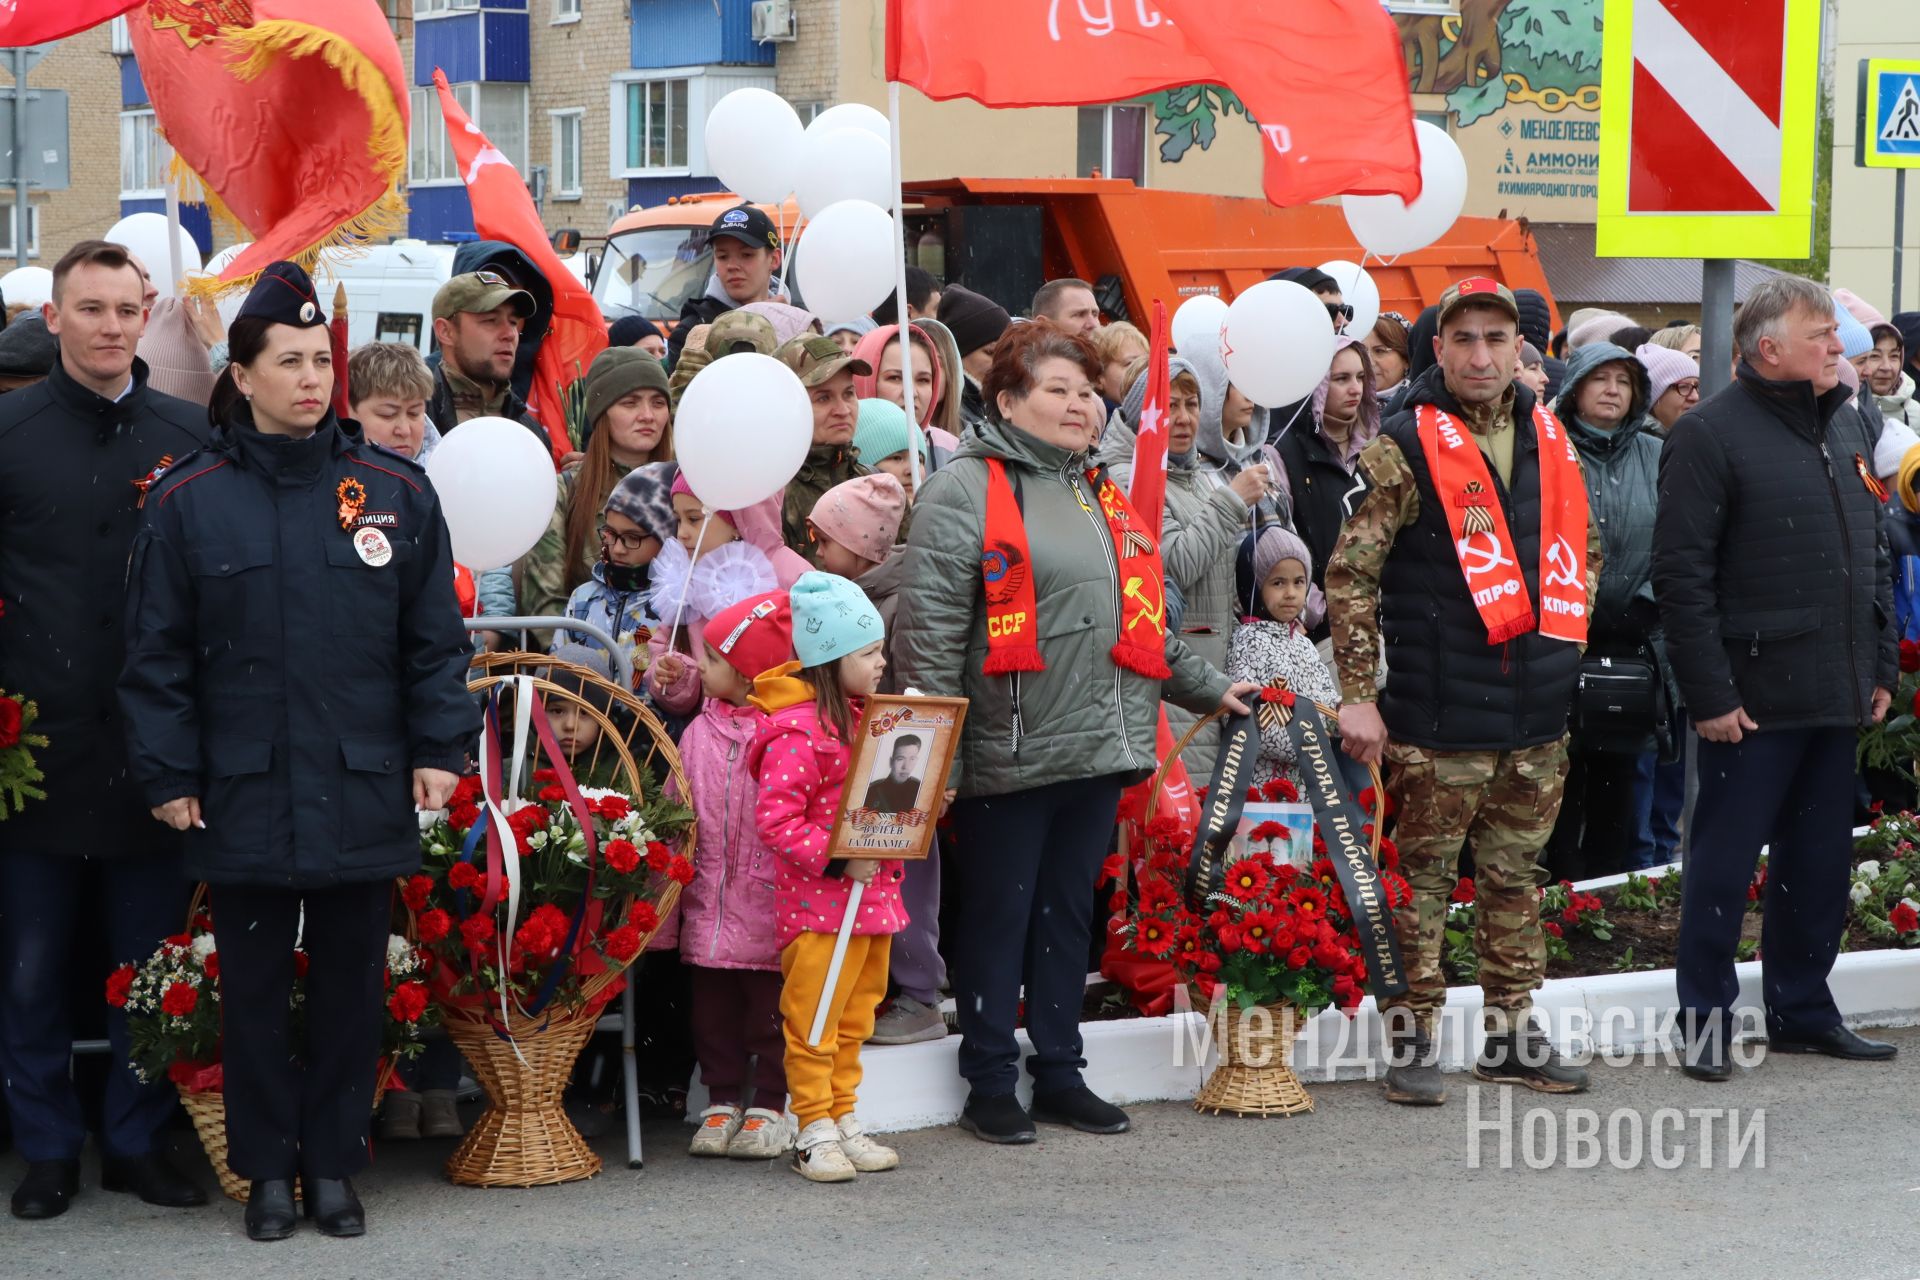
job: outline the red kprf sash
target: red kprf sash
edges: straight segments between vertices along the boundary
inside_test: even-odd
[[[1023,518],[1002,461],[988,458],[986,517],[981,567],[986,603],[988,648],[982,669],[988,676],[1046,669],[1038,644],[1037,605],[1029,547]],[[1104,471],[1092,470],[1085,474],[1094,487],[1116,556],[1120,597],[1120,636],[1109,652],[1115,664],[1148,678],[1165,680],[1172,674],[1165,661],[1165,597],[1158,541],[1146,529],[1121,490]]]
[[[1446,506],[1446,516],[1469,591],[1486,627],[1490,644],[1499,644],[1536,629],[1534,608],[1486,459],[1465,424],[1432,404],[1421,404],[1416,411],[1416,427],[1434,487]],[[1536,628],[1550,638],[1578,643],[1587,641],[1587,547],[1589,514],[1587,496],[1572,443],[1554,415],[1536,404],[1534,411],[1539,472],[1540,558],[1538,569],[1542,605]]]

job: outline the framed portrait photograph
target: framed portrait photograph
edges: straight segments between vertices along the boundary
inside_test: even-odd
[[[1233,843],[1236,857],[1248,853],[1269,853],[1276,862],[1290,863],[1304,871],[1313,861],[1312,845],[1314,817],[1310,804],[1290,802],[1249,802],[1243,809],[1237,834]]]
[[[875,695],[869,698],[859,726],[832,838],[830,856],[840,858],[925,859],[930,853],[936,815],[966,714],[967,699],[917,696]]]

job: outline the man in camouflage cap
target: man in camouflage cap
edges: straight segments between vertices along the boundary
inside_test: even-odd
[[[774,355],[793,370],[807,390],[813,411],[812,447],[796,476],[786,486],[783,508],[783,535],[787,544],[818,565],[820,547],[812,535],[808,517],[819,498],[840,483],[869,473],[869,468],[861,464],[852,442],[859,411],[859,398],[853,378],[871,376],[873,369],[866,361],[845,354],[835,339],[816,334],[803,334],[780,347]]]
[[[547,444],[547,438],[529,416],[526,405],[510,386],[523,323],[536,312],[534,297],[491,269],[453,275],[437,292],[432,304],[433,330],[440,356],[427,416],[443,435],[474,417],[495,416],[521,421]]]
[[[709,324],[700,325],[688,337],[679,360],[673,367],[670,392],[673,406],[677,411],[683,391],[697,373],[722,356],[747,352],[770,356],[778,344],[774,330],[768,319],[751,312],[738,310],[724,313]]]
[[[1373,487],[1342,531],[1326,573],[1326,597],[1344,702],[1339,717],[1345,751],[1365,763],[1387,760],[1389,792],[1398,804],[1396,839],[1414,900],[1395,914],[1411,990],[1386,1013],[1392,1041],[1386,1096],[1394,1102],[1433,1105],[1444,1102],[1431,1019],[1444,1004],[1443,931],[1462,843],[1472,842],[1476,875],[1475,936],[1488,1037],[1474,1068],[1478,1078],[1552,1092],[1578,1092],[1588,1084],[1585,1068],[1562,1062],[1531,1021],[1532,993],[1542,982],[1547,950],[1538,910],[1539,854],[1555,824],[1567,765],[1567,721],[1580,663],[1580,637],[1600,575],[1600,543],[1564,432],[1514,377],[1519,312],[1509,289],[1480,277],[1450,286],[1438,305],[1437,365],[1413,382],[1405,404],[1358,459]],[[1584,566],[1558,531],[1586,523]],[[1388,673],[1384,689],[1375,690],[1382,632]]]

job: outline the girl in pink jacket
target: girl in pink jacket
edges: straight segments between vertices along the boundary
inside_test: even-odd
[[[776,938],[776,858],[758,836],[755,818],[758,793],[748,763],[764,715],[748,704],[753,676],[790,663],[793,622],[784,590],[752,596],[718,613],[705,627],[700,676],[707,696],[702,711],[685,730],[678,744],[698,822],[693,878],[680,901],[680,956],[690,975],[693,1046],[711,1099],[690,1146],[691,1155],[770,1160],[788,1149],[791,1139],[784,1113],[786,1087],[780,999],[780,958]],[[749,1082],[749,1059],[757,1059]]]
[[[890,938],[908,922],[900,896],[900,860],[830,859],[831,837],[864,700],[874,692],[884,667],[882,620],[856,584],[835,575],[809,571],[791,589],[793,640],[798,661],[760,676],[751,700],[769,715],[753,746],[753,772],[759,786],[756,817],[759,833],[778,858],[777,935],[785,984],[781,999],[791,1109],[801,1125],[794,1168],[811,1181],[837,1182],[898,1166],[897,1153],[871,1140],[853,1114],[861,1075],[860,1048],[872,1032],[877,1006],[886,992]],[[829,993],[825,980],[855,880],[865,885],[839,979]],[[823,1036],[816,1046],[808,1040],[821,1000],[829,1004]]]
[[[656,559],[653,606],[662,623],[648,640],[650,662],[645,679],[646,690],[657,705],[676,716],[690,715],[700,703],[702,631],[709,617],[747,595],[776,587],[786,590],[811,567],[805,559],[786,547],[782,539],[782,494],[777,494],[748,508],[732,511],[708,508],[691,489],[683,471],[677,474],[671,489],[671,501],[678,524],[677,542],[691,562],[692,582],[683,588],[687,574],[670,571],[672,557],[664,554]],[[702,566],[708,557],[737,542],[761,554],[755,558],[762,586],[727,592],[709,571],[722,557]],[[721,598],[717,604],[709,598],[717,590]],[[681,627],[672,627],[677,613]]]

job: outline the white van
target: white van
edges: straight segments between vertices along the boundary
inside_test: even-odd
[[[431,306],[435,294],[451,275],[456,245],[403,238],[390,244],[370,246],[360,252],[325,251],[315,275],[316,291],[324,308],[330,308],[337,283],[346,285],[350,349],[371,341],[406,342],[428,355],[433,349]]]

